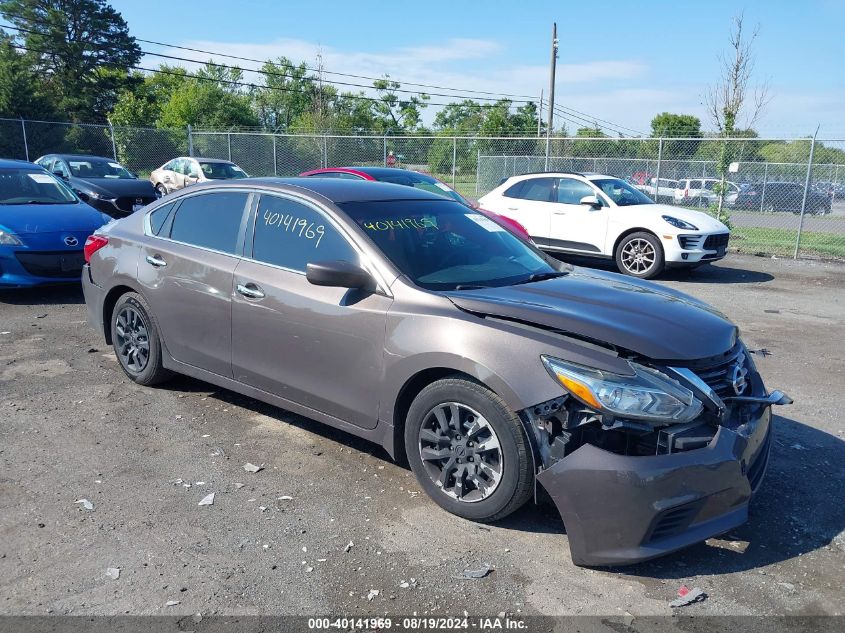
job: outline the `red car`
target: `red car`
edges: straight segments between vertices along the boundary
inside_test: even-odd
[[[476,210],[486,215],[507,229],[526,242],[533,243],[526,229],[518,222],[512,219],[481,208],[475,203],[468,200],[446,184],[431,176],[418,172],[399,168],[379,167],[339,167],[318,169],[301,173],[300,177],[341,178],[386,182],[408,186],[426,190],[451,198]]]

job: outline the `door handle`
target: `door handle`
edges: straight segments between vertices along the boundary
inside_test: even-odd
[[[167,262],[158,255],[151,256],[149,254],[146,258],[147,263],[155,267],[163,267],[167,265]]]
[[[555,210],[554,215],[566,215],[566,212],[564,211],[556,211]]]
[[[238,292],[245,297],[253,299],[260,299],[265,297],[265,294],[260,287],[253,283],[248,283],[246,284],[237,284],[236,288]]]
[[[513,211],[517,211],[520,209],[517,207],[508,207],[508,210]]]

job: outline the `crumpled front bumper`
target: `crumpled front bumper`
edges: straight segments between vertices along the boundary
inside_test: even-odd
[[[707,447],[673,454],[649,456],[623,456],[586,444],[538,474],[537,478],[553,499],[564,521],[574,564],[591,566],[631,564],[667,554],[732,529],[747,521],[749,500],[761,483],[767,466],[771,441],[771,408],[767,405],[755,410],[752,420],[736,431],[721,426]]]

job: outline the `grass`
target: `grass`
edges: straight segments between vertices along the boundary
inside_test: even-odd
[[[797,234],[795,230],[783,229],[748,227],[735,227],[732,231],[730,246],[737,248],[739,252],[757,254],[793,255]],[[825,257],[845,258],[845,235],[817,232],[804,231],[802,234],[799,255],[806,255],[810,254]]]

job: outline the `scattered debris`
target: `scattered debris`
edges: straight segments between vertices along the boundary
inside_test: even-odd
[[[791,583],[785,582],[779,582],[778,585],[781,586],[789,592],[792,593],[796,592],[795,591],[795,585]]]
[[[0,335],[7,335],[12,333],[9,331],[2,331],[4,332],[0,332]]]
[[[635,619],[635,616],[626,610],[623,615],[622,620],[623,624],[627,627],[631,627]]]
[[[240,489],[244,487],[246,485],[242,483],[234,483],[234,485],[236,489]]]
[[[180,415],[176,415],[175,418],[176,420],[180,420],[184,417],[181,414]]]
[[[306,567],[306,572],[312,572],[314,568],[310,566]]]
[[[221,447],[215,447],[210,451],[209,455],[212,457],[218,457],[227,458],[227,456],[223,448]]]
[[[201,436],[202,438],[206,438],[210,437],[210,434],[205,434]],[[205,399],[204,397],[203,400]]]
[[[117,580],[119,577],[120,573],[120,569],[118,568],[113,568],[109,567],[111,568],[107,568],[105,575],[109,578],[113,580]]]
[[[263,506],[258,506],[259,511],[263,513],[264,512],[267,510],[267,507],[262,505]]]
[[[464,570],[458,578],[471,579],[480,579],[486,577],[493,569],[490,564],[485,564],[480,568],[475,570],[467,569]]]
[[[87,351],[87,353],[97,353],[99,350],[95,348],[89,348]]]
[[[74,502],[77,504],[82,504],[82,505],[86,510],[93,511],[94,509],[94,504],[88,500],[83,498],[76,501]]]
[[[416,588],[417,586],[417,582],[415,578],[410,578],[410,581],[402,581],[399,586],[406,589],[409,588]]]
[[[780,314],[780,310],[774,309],[764,309],[764,313],[775,314]]]
[[[195,485],[200,486],[202,486],[206,484],[206,482],[202,481],[199,481],[195,482]]]
[[[747,350],[752,354],[759,355],[765,357],[773,355],[773,353],[769,351],[769,350],[765,348],[762,348],[758,350]]]
[[[373,599],[374,598],[380,594],[380,591],[375,589],[371,589],[368,591],[367,598],[368,601],[372,601]]]
[[[176,600],[170,600],[166,602],[165,606],[169,607],[179,605],[180,603],[180,601]]]
[[[36,315],[35,318],[38,319],[42,319],[47,317],[49,315],[45,313],[45,314]]]
[[[169,482],[173,485],[179,485],[184,483],[183,479],[179,478],[172,480]]]
[[[302,550],[305,553],[307,553],[307,548],[308,547],[304,546],[303,545]]]
[[[278,497],[278,500],[293,500],[293,497],[288,495],[285,495]]]
[[[344,552],[348,552],[353,548],[354,544],[351,540],[350,540],[346,546],[345,545]]]
[[[243,467],[245,471],[253,473],[256,473],[264,469],[263,465],[259,466],[257,466],[253,464],[248,462]]]
[[[199,506],[213,505],[214,501],[215,493],[211,493],[204,498],[198,503],[198,507]]]
[[[797,450],[810,450],[806,447],[805,447],[799,443],[795,443],[790,446],[790,448]]]
[[[690,590],[689,588],[682,584],[678,591],[679,598],[673,601],[668,605],[672,608],[677,608],[689,605],[694,603],[703,601],[707,598],[707,594],[701,589],[697,587]]]

